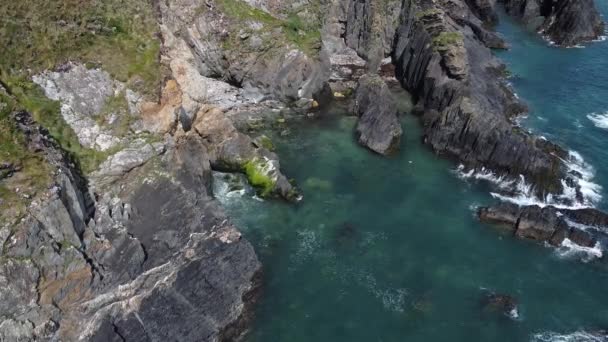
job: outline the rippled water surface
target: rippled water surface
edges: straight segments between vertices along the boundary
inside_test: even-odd
[[[472,207],[497,201],[490,195],[491,185],[459,179],[453,163],[438,158],[420,143],[421,131],[417,119],[408,114],[403,116],[404,136],[401,153],[393,158],[383,159],[359,147],[353,139],[354,120],[337,111],[321,120],[306,120],[291,124],[291,136],[274,138],[286,174],[295,179],[304,192],[305,199],[296,206],[218,191],[218,197],[255,247],[265,267],[264,290],[248,342],[350,341],[530,341],[539,333],[549,340],[584,329],[608,327],[608,264],[602,260],[581,261],[580,257],[534,243],[514,239],[497,228],[477,222]],[[608,112],[608,43],[594,43],[583,49],[556,49],[504,19],[498,29],[512,45],[511,51],[500,53],[514,75],[511,83],[531,108],[531,113],[522,125],[579,153],[595,170],[595,182],[608,188],[608,130],[602,127],[602,114]],[[487,291],[510,294],[519,301],[519,318],[513,318],[483,309],[481,300]],[[605,190],[598,190],[603,197],[597,204],[606,209],[608,197]],[[599,2],[602,12],[608,13],[607,2]]]

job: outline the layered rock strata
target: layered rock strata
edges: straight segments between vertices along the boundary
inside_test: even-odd
[[[42,152],[54,171],[54,185],[31,205],[28,213],[16,227],[4,227],[0,229],[2,240],[2,259],[0,277],[2,303],[0,309],[3,318],[0,324],[0,338],[9,341],[48,340],[117,341],[131,340],[154,341],[170,339],[219,341],[230,340],[241,334],[250,316],[249,306],[253,303],[259,284],[260,264],[251,246],[222,213],[208,191],[211,178],[210,164],[202,139],[193,133],[168,140],[141,166],[121,174],[101,169],[98,174],[116,179],[114,185],[94,185],[91,193],[86,181],[42,129],[32,122],[28,113],[16,113],[16,119],[27,136],[29,146]],[[192,325],[182,317],[195,317],[197,324]]]

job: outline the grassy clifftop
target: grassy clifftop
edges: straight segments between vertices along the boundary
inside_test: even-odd
[[[107,154],[81,147],[73,130],[66,124],[61,115],[59,103],[46,98],[39,87],[31,82],[31,76],[44,70],[54,68],[68,61],[82,62],[89,67],[100,67],[107,71],[116,79],[126,83],[132,89],[154,100],[158,95],[162,74],[159,58],[160,44],[155,10],[151,0],[20,0],[16,1],[0,1],[0,82],[7,92],[0,90],[0,224],[7,219],[16,220],[23,211],[29,198],[47,187],[51,180],[50,170],[43,157],[27,150],[23,136],[9,115],[16,110],[28,110],[40,125],[45,126],[64,149],[73,155],[84,171],[90,171],[106,158]],[[1,167],[11,165],[2,171]]]
[[[100,65],[117,79],[129,83],[132,88],[146,94],[154,94],[160,82],[159,45],[155,12],[150,0],[21,0],[19,1],[0,1],[0,8],[0,44],[3,48],[0,54],[0,68],[9,74],[24,76],[54,67],[69,60],[77,60],[92,66]]]

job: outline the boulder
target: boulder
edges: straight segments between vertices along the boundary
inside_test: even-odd
[[[380,76],[367,74],[360,78],[356,92],[355,99],[355,111],[359,118],[356,129],[356,133],[359,143],[373,151],[380,154],[386,155],[396,151],[399,147],[402,131],[398,115],[396,104],[388,87],[384,81]]]

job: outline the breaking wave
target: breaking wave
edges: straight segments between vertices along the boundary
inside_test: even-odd
[[[604,342],[608,341],[608,336],[604,333],[591,333],[583,331],[578,331],[573,333],[567,334],[561,334],[553,332],[546,332],[540,333],[533,335],[532,340],[534,342]]]
[[[563,189],[562,194],[551,194],[543,199],[537,197],[531,184],[527,182],[524,176],[520,175],[518,179],[514,179],[503,176],[498,176],[489,170],[483,168],[479,170],[466,170],[464,166],[460,165],[456,171],[459,178],[464,179],[470,179],[487,181],[495,185],[501,191],[491,192],[492,196],[503,201],[513,203],[521,206],[536,205],[543,207],[551,205],[557,208],[568,209],[576,209],[594,207],[602,198],[601,194],[602,186],[592,182],[595,174],[594,170],[576,151],[570,151],[568,160],[563,160],[569,171],[576,175],[576,182],[580,190],[582,201],[577,194],[577,189],[564,180],[561,181]]]
[[[608,129],[608,112],[604,112],[606,113],[594,113],[587,115],[587,118],[593,122],[596,127],[603,129]]]
[[[603,258],[603,253],[600,242],[597,242],[594,247],[587,247],[581,246],[577,244],[566,238],[562,243],[556,250],[556,252],[560,257],[565,258],[580,258],[584,262],[589,262],[593,260]]]

